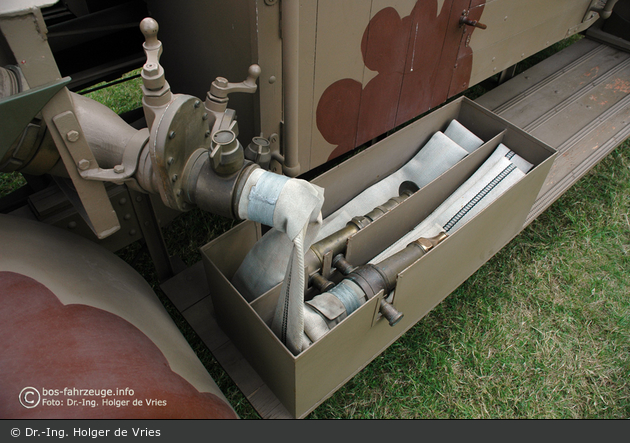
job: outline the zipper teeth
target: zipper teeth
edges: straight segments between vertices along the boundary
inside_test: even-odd
[[[469,212],[503,180],[513,171],[517,168],[514,164],[510,164],[478,193],[461,209],[444,225],[444,230],[448,232]]]

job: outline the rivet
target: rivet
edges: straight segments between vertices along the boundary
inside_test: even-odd
[[[79,132],[75,130],[70,130],[66,135],[67,140],[71,142],[75,142],[78,141],[79,137]]]
[[[194,107],[194,108],[198,108],[200,106],[200,102],[198,99],[196,102],[195,100]]]
[[[177,197],[181,197],[181,196],[183,193],[182,189],[178,189],[176,193]]]
[[[122,198],[119,200],[119,204],[121,205],[125,205],[127,203],[127,199],[126,198]]]
[[[83,159],[79,161],[78,165],[79,169],[84,171],[88,169],[90,167],[90,163],[89,160],[85,159]]]
[[[143,225],[148,227],[150,223],[148,222],[150,221],[146,221],[143,223],[145,224]]]
[[[132,236],[136,235],[137,231],[135,229],[131,229],[129,232],[129,235]]]
[[[205,133],[205,137],[209,137],[211,133],[210,129],[209,131],[208,129]]]
[[[175,173],[172,177],[172,182],[176,182],[178,178],[178,175],[176,174]]]
[[[175,131],[171,131],[169,134],[169,139],[173,139],[174,138],[176,134]]]
[[[173,157],[169,157],[167,161],[167,163],[169,166],[173,164],[174,163],[174,159]]]
[[[204,120],[207,120],[208,118],[208,113],[204,113],[202,116],[203,121]]]
[[[269,81],[270,85],[271,84],[275,83],[277,79],[276,78],[275,76],[271,76],[268,81]]]
[[[77,223],[74,221],[70,221],[72,222],[69,222],[67,227],[70,229],[73,229],[77,227]]]
[[[129,220],[131,219],[131,215],[132,214],[128,213],[124,215],[124,220]]]
[[[137,196],[136,199],[137,202],[141,202],[142,200],[142,196]]]

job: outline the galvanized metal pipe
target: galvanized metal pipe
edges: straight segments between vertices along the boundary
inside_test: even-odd
[[[282,27],[283,77],[284,99],[284,113],[283,117],[285,125],[284,141],[283,145],[284,151],[283,173],[291,178],[299,175],[301,169],[298,156],[299,100],[299,28],[300,2],[295,0],[281,1]]]

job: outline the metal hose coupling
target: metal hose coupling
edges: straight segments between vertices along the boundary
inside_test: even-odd
[[[408,267],[436,246],[447,238],[447,234],[442,232],[431,238],[420,238],[408,244],[406,248],[376,264],[368,264],[354,268],[341,256],[335,257],[334,262],[338,270],[347,275],[345,279],[328,291],[316,296],[312,300],[305,302],[304,319],[304,332],[313,343],[320,339],[323,335],[364,304],[383,290],[385,296],[395,289],[398,274]],[[399,322],[404,315],[383,298],[380,303],[380,312],[392,327]]]
[[[348,239],[360,230],[363,229],[389,212],[413,195],[419,189],[416,184],[410,181],[403,181],[399,187],[399,195],[391,198],[384,203],[376,207],[365,215],[352,218],[346,226],[313,244],[305,254],[305,265],[307,269],[307,274],[312,275],[323,267],[325,255],[329,254],[333,257],[345,251]]]

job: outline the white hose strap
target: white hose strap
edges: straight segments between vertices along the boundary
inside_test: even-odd
[[[305,287],[304,266],[304,246],[303,242],[306,233],[307,225],[305,225],[304,230],[297,235],[293,242],[293,248],[291,252],[285,278],[283,282],[271,328],[276,335],[287,347],[294,355],[298,355],[302,351],[303,345],[304,323],[304,291]]]
[[[304,322],[303,318],[305,278],[304,271],[304,250],[310,246],[321,224],[321,209],[324,200],[323,189],[304,180],[287,178],[267,171],[257,170],[250,175],[244,187],[239,207],[239,216],[274,227],[270,232],[279,242],[269,243],[259,251],[262,255],[247,256],[233,279],[233,283],[246,299],[251,300],[247,290],[253,280],[254,287],[267,280],[267,266],[276,268],[279,263],[286,263],[284,280],[272,326],[274,332],[296,356],[302,349],[304,333]]]
[[[263,175],[251,189],[248,199],[247,213],[250,220],[255,221],[268,226],[274,226],[274,214],[279,196],[283,188],[289,179],[288,177],[272,173]]]

